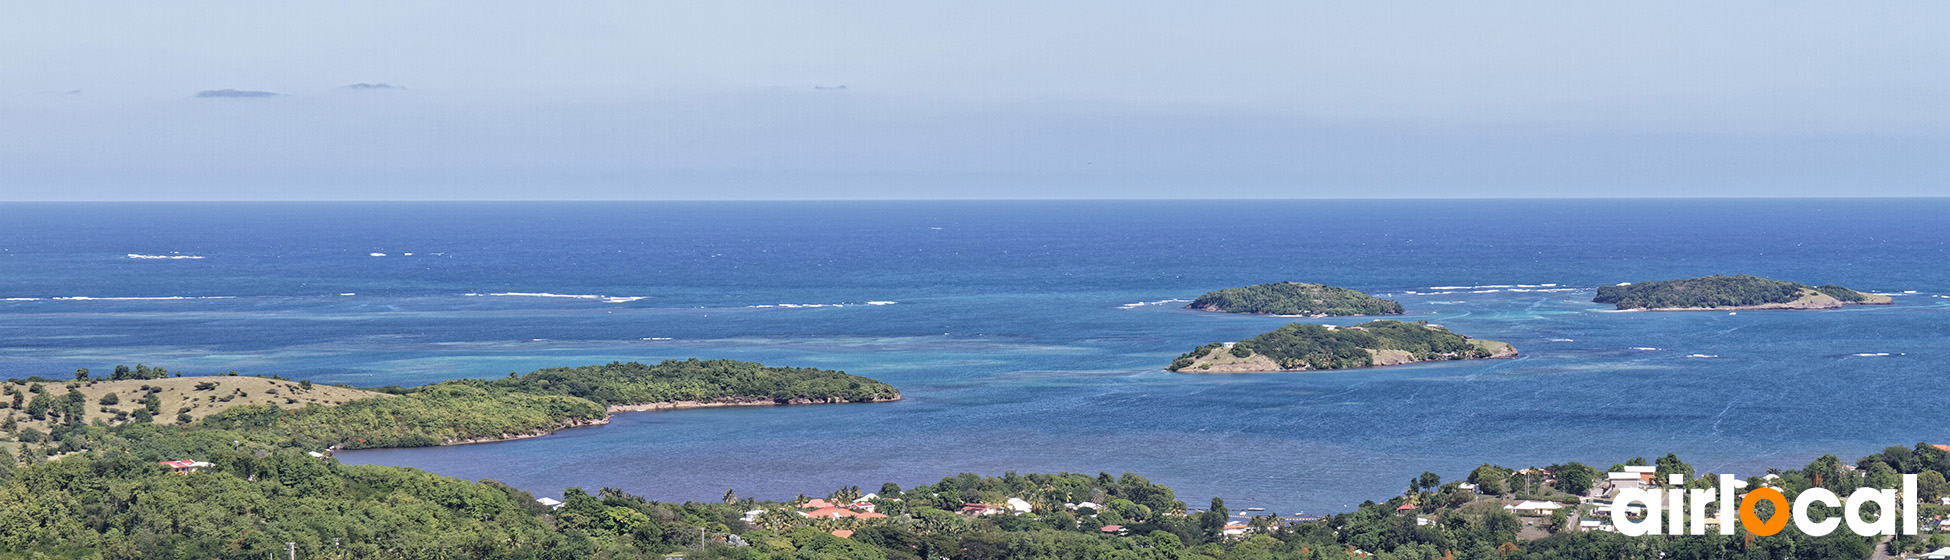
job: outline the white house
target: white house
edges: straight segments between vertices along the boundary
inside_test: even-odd
[[[1528,500],[1518,504],[1512,505],[1506,505],[1505,508],[1521,515],[1546,515],[1564,507],[1564,505],[1556,502]]]
[[[536,500],[541,505],[554,509],[558,509],[564,506],[564,502],[551,498],[543,497]]]
[[[1032,505],[1026,501],[1019,498],[1007,498],[1004,504],[1016,514],[1030,513],[1033,509]]]
[[[1638,473],[1626,472],[1607,472],[1607,481],[1612,487],[1617,489],[1638,488],[1643,487],[1643,479]]]
[[[1945,547],[1931,552],[1922,557],[1928,560],[1943,560],[1950,559],[1950,547]]]

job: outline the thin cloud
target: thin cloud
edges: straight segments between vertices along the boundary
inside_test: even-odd
[[[345,86],[346,89],[367,90],[379,89],[396,90],[403,90],[408,89],[402,86],[384,83],[357,83]]]
[[[279,96],[280,94],[273,92],[248,90],[223,89],[219,90],[207,90],[196,93],[196,97],[201,98],[263,98]]]

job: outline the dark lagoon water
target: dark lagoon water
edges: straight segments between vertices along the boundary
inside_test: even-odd
[[[841,369],[896,384],[908,398],[891,404],[696,410],[618,415],[611,425],[503,444],[341,453],[342,461],[410,466],[459,477],[498,479],[546,496],[568,487],[615,487],[659,500],[716,499],[729,487],[748,497],[781,498],[891,481],[910,486],[963,472],[1135,472],[1172,486],[1191,504],[1219,495],[1235,504],[1323,514],[1392,495],[1425,469],[1452,479],[1485,462],[1517,467],[1577,460],[1600,465],[1673,451],[1703,470],[1750,474],[1832,452],[1850,460],[1883,447],[1950,439],[1941,396],[1950,392],[1950,201],[1942,200],[1427,201],[178,204],[3,204],[0,220],[0,376],[50,375],[138,362],[201,374],[232,370],[369,386],[500,375],[550,366],[698,357]],[[1189,312],[1180,301],[1212,289],[1279,280],[1320,281],[1401,300],[1411,316],[1518,346],[1522,358],[1341,372],[1215,376],[1164,373],[1170,358],[1204,342],[1244,339],[1289,320]],[[1613,313],[1587,301],[1598,284],[1739,272],[1898,294],[1893,306],[1810,312]]]

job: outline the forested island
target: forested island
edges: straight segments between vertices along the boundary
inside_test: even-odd
[[[1404,308],[1397,302],[1378,298],[1356,290],[1313,283],[1281,282],[1218,290],[1201,295],[1190,303],[1186,308],[1217,312],[1312,317],[1379,315],[1398,315],[1404,313]]]
[[[1893,300],[1888,296],[1866,293],[1833,284],[1814,286],[1747,275],[1714,275],[1694,278],[1631,283],[1599,287],[1592,302],[1612,304],[1619,310],[1651,310],[1656,311],[1703,310],[1833,309],[1848,305],[1869,305],[1890,304]]]
[[[1347,327],[1328,325],[1293,323],[1255,337],[1234,343],[1214,343],[1201,346],[1177,358],[1167,367],[1167,371],[1197,373],[1246,373],[1324,370],[1393,365],[1429,361],[1498,358],[1514,357],[1517,353],[1511,345],[1502,342],[1469,338],[1436,325],[1389,320],[1379,320]]]

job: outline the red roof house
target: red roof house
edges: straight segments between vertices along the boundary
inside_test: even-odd
[[[838,518],[851,517],[855,515],[853,511],[843,508],[827,507],[814,510],[806,513],[807,517],[818,518]]]
[[[176,474],[185,474],[196,471],[201,468],[213,466],[207,462],[184,460],[176,460],[174,461],[161,461],[159,464],[169,468]]]

